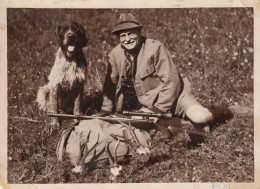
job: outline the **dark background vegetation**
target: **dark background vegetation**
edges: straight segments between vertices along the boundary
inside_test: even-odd
[[[115,182],[254,182],[254,160],[253,87],[253,8],[198,8],[196,9],[132,9],[144,26],[143,35],[161,41],[169,50],[180,72],[185,75],[192,81],[194,93],[200,102],[206,105],[216,104],[232,109],[234,113],[234,118],[214,128],[208,138],[195,145],[193,140],[187,144],[175,137],[171,140],[154,140],[151,155],[144,157],[135,156],[129,164],[124,165],[124,170]],[[55,148],[61,132],[48,133],[48,119],[45,114],[38,110],[35,100],[38,88],[46,83],[47,77],[53,64],[58,46],[54,34],[56,27],[61,23],[72,20],[80,23],[86,28],[89,41],[88,45],[84,50],[89,67],[88,78],[89,89],[86,94],[86,101],[90,106],[88,110],[98,110],[100,102],[100,96],[109,52],[117,43],[117,39],[109,35],[119,14],[129,10],[117,9],[8,9],[8,156],[8,183],[42,183],[111,182],[109,169],[87,169],[81,174],[72,174],[70,164],[57,164],[55,153]]]

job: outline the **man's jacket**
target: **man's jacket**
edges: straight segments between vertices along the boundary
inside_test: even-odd
[[[172,109],[174,105],[176,105],[178,100],[183,97],[186,93],[190,92],[190,87],[184,87],[183,81],[178,72],[169,52],[163,44],[156,40],[142,37],[141,39],[140,50],[137,57],[137,65],[134,86],[139,103],[146,107],[151,108],[155,107],[163,112],[166,112]],[[105,80],[103,93],[103,103],[102,110],[111,112],[115,105],[117,111],[122,111],[123,99],[121,87],[121,78],[126,77],[126,68],[127,60],[125,51],[119,43],[111,52],[109,64],[107,72],[107,76]]]

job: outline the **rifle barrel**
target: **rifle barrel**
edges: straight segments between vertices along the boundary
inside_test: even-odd
[[[154,113],[150,112],[152,113],[146,112],[135,112],[127,111],[123,111],[123,115],[138,116],[151,117],[155,117],[162,118],[160,117],[168,118],[172,118],[172,113]]]
[[[120,123],[120,121],[127,124],[133,124],[133,126],[137,125],[141,125],[143,124],[147,125],[148,124],[152,124],[152,121],[144,119],[133,119],[129,118],[113,117],[106,117],[94,116],[78,115],[64,114],[60,114],[48,113],[47,115],[50,117],[58,117],[72,119],[88,120],[89,119],[98,119],[112,123]]]

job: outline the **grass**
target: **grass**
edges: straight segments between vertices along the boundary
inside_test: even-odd
[[[38,110],[35,101],[38,88],[46,83],[45,79],[48,75],[53,64],[58,46],[54,34],[56,27],[61,23],[71,20],[81,23],[87,30],[87,35],[90,40],[84,51],[89,66],[88,81],[89,89],[86,94],[86,102],[89,106],[90,113],[100,108],[100,100],[108,54],[113,47],[118,43],[116,38],[110,35],[114,22],[120,12],[127,11],[123,9],[8,9],[7,17],[8,21],[8,183],[104,183],[111,182],[109,170],[105,169],[86,169],[82,174],[74,174],[70,172],[71,167],[66,161],[58,165],[55,153],[55,148],[60,136],[61,131],[48,135],[48,119],[45,114]],[[238,109],[246,108],[253,109],[253,83],[254,79],[253,66],[253,24],[252,9],[238,8],[204,8],[202,9],[138,9],[130,10],[135,12],[144,26],[143,34],[151,38],[159,40],[168,48],[179,71],[184,74],[192,81],[194,93],[202,104],[210,105],[215,104]],[[209,138],[196,145],[194,143],[185,144],[177,137],[172,140],[153,140],[152,153],[148,156],[143,157],[134,156],[129,164],[124,165],[123,173],[119,176],[115,182],[138,183],[149,182],[254,182],[254,128],[253,111],[249,111],[243,114],[234,113],[234,118],[214,128]]]

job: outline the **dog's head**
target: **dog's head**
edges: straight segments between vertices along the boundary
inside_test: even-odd
[[[81,49],[87,45],[87,43],[88,39],[86,37],[84,28],[79,24],[76,22],[71,22],[66,24],[58,26],[55,34],[59,45],[61,48],[65,56],[70,59],[76,57],[79,52],[83,50]]]

